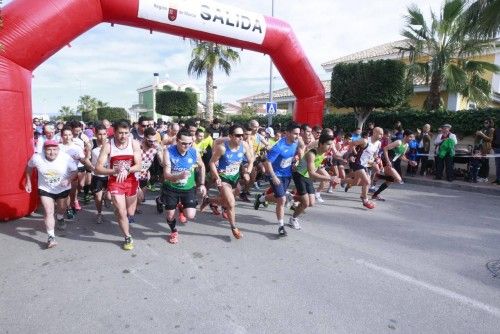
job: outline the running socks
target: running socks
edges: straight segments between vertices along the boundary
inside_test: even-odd
[[[171,221],[167,220],[167,224],[168,224],[171,230],[171,232],[177,232],[176,225],[176,220],[174,219]]]
[[[48,236],[53,237],[55,237],[55,230],[53,229],[51,230],[47,230],[47,232]]]
[[[388,188],[388,185],[385,181],[377,190],[372,196],[376,196],[380,194],[383,191]]]
[[[280,227],[283,226],[284,226],[284,220],[282,219],[280,220],[278,220],[278,222]]]

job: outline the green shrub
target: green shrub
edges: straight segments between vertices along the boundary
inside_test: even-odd
[[[124,108],[116,107],[99,107],[101,108],[97,108],[97,116],[99,121],[106,119],[112,122],[116,121],[117,120],[126,119],[130,118],[127,112]]]
[[[197,95],[193,93],[180,91],[158,91],[156,95],[156,112],[162,115],[182,117],[183,116],[192,116],[196,115],[197,111]]]

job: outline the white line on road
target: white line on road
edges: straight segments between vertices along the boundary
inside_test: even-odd
[[[426,289],[433,292],[438,294],[455,300],[463,304],[469,305],[477,309],[485,311],[493,315],[498,318],[500,318],[500,309],[486,304],[455,292],[432,284],[421,281],[413,277],[400,273],[396,271],[373,264],[362,259],[354,259],[355,262],[364,266],[392,277]]]

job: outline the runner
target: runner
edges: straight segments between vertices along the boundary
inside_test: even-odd
[[[73,199],[73,207],[76,211],[80,211],[81,207],[78,200],[78,192],[83,190],[84,194],[84,203],[87,204],[90,202],[90,194],[89,194],[91,178],[91,170],[87,168],[82,164],[78,164],[78,179],[75,197],[71,199]],[[74,120],[68,123],[71,128],[73,136],[73,142],[77,145],[81,147],[83,151],[86,158],[90,159],[90,152],[92,148],[91,142],[87,135],[83,131],[83,126],[81,122],[76,120]]]
[[[100,175],[96,174],[95,169],[92,172],[92,176],[90,189],[94,197],[94,200],[97,212],[96,221],[97,224],[101,224],[103,221],[102,210],[103,203],[105,200],[104,193],[106,190],[106,196],[108,200],[111,200],[109,192],[107,192],[108,180],[108,175]],[[98,124],[95,129],[96,131],[96,138],[94,142],[93,148],[91,152],[91,161],[93,166],[96,166],[99,155],[102,148],[104,144],[108,143],[108,130],[104,124]],[[107,163],[104,167],[108,168]]]
[[[138,195],[138,200],[137,207],[145,200],[145,194],[150,178],[150,169],[156,156],[161,165],[163,165],[163,151],[161,146],[159,143],[156,130],[152,127],[148,127],[144,132],[144,138],[141,145],[141,158],[142,164],[141,169],[136,175],[139,182]],[[142,212],[138,209],[136,209],[137,214]]]
[[[369,209],[375,208],[375,204],[367,199],[368,193],[368,189],[371,182],[367,170],[375,161],[381,145],[380,140],[383,135],[383,130],[379,127],[374,128],[372,137],[366,139],[362,138],[358,140],[354,141],[350,144],[351,148],[355,149],[355,154],[352,160],[350,160],[350,166],[352,177],[347,179],[345,189],[346,193],[352,186],[358,185],[362,187],[361,195],[360,197],[364,206]]]
[[[393,162],[400,160],[408,162],[412,167],[417,165],[416,161],[410,161],[405,155],[408,149],[408,143],[416,138],[415,137],[412,131],[407,129],[403,133],[403,138],[393,142],[384,147],[382,161],[384,173],[383,175],[377,173],[377,177],[386,181],[373,193],[372,200],[385,201],[380,195],[385,189],[387,189],[392,182],[402,183],[402,179],[400,175],[393,166]]]
[[[196,195],[196,186],[194,169],[198,166],[200,178],[199,190],[202,197],[206,196],[205,179],[205,167],[197,150],[193,146],[193,138],[187,130],[181,130],[177,135],[176,144],[169,147],[164,151],[164,185],[162,188],[162,203],[164,203],[167,211],[166,215],[167,223],[172,231],[168,238],[168,242],[174,244],[178,243],[178,232],[176,227],[175,210],[178,204],[182,204],[183,209],[183,213],[187,219],[192,219],[195,217],[197,204]]]
[[[315,202],[315,190],[313,182],[313,179],[332,182],[337,181],[337,177],[328,175],[324,170],[322,165],[328,150],[332,147],[334,138],[327,134],[321,134],[318,140],[318,148],[309,150],[300,161],[293,173],[293,178],[299,198],[300,205],[296,206],[292,217],[290,217],[288,225],[295,229],[301,229],[301,227],[298,219],[299,215],[303,213],[306,208],[314,206]]]
[[[124,237],[123,250],[131,250],[134,248],[133,241],[129,231],[129,221],[128,217],[134,217],[137,201],[137,196],[138,182],[134,173],[141,171],[141,153],[140,144],[131,137],[129,121],[123,120],[114,122],[114,135],[110,142],[103,145],[96,166],[96,173],[102,175],[109,175],[108,190],[111,194],[113,203],[115,207],[115,214]],[[104,167],[109,159],[109,167]]]
[[[64,215],[71,186],[71,180],[76,176],[77,166],[73,158],[60,150],[58,142],[50,139],[44,142],[42,153],[35,153],[28,162],[25,172],[26,181],[25,184],[25,190],[30,194],[32,190],[31,177],[33,167],[37,169],[38,179],[38,191],[40,199],[44,212],[44,220],[48,237],[47,244],[47,248],[51,248],[57,245],[55,237],[55,218],[54,220],[55,205],[57,205],[57,214],[56,214],[58,229],[63,230],[66,226],[64,219]]]
[[[258,210],[260,205],[268,201],[276,202],[276,216],[279,224],[278,233],[279,236],[286,236],[287,233],[284,227],[284,211],[286,200],[286,192],[289,184],[292,178],[292,163],[298,148],[298,140],[300,133],[300,126],[292,122],[287,127],[286,135],[275,144],[267,154],[267,159],[264,164],[267,173],[270,177],[273,194],[267,194],[256,195],[254,206],[255,210]]]
[[[240,190],[239,184],[240,174],[240,166],[245,155],[248,162],[248,169],[243,174],[245,179],[248,180],[250,175],[253,163],[253,157],[249,145],[243,141],[243,128],[239,125],[232,125],[229,129],[229,138],[220,143],[216,144],[213,149],[212,157],[209,164],[211,174],[219,190],[220,196],[214,199],[204,198],[202,205],[200,207],[200,211],[209,204],[212,206],[216,203],[222,205],[226,214],[228,220],[234,237],[239,240],[243,235],[235,225],[235,196]]]

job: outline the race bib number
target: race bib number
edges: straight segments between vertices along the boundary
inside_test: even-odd
[[[238,174],[239,172],[240,166],[239,162],[238,164],[232,164],[226,167],[225,174],[228,175],[232,176]]]
[[[282,168],[286,168],[290,166],[291,166],[292,160],[293,162],[293,157],[289,157],[291,158],[284,159],[281,161],[280,166]]]
[[[182,186],[186,185],[191,174],[192,173],[188,171],[188,173],[187,177],[180,179],[175,182],[175,184]],[[171,174],[175,176],[179,175],[185,172],[186,171],[172,171]]]
[[[48,174],[44,174],[44,177],[47,183],[50,187],[54,188],[60,185],[61,181],[62,181],[62,177],[56,173],[50,172],[46,173]]]

